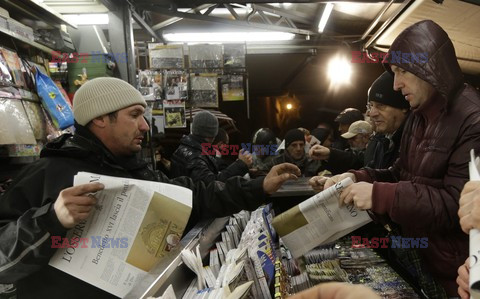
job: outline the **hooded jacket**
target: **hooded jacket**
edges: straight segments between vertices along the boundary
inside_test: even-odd
[[[221,181],[223,182],[234,176],[242,176],[249,172],[248,166],[242,161],[238,159],[227,167],[221,171],[219,171],[217,162],[214,155],[207,153],[202,147],[202,143],[207,143],[200,137],[192,134],[182,137],[179,146],[172,156],[171,163],[171,177],[188,176],[195,182],[202,181],[207,184],[214,181]]]
[[[400,156],[392,168],[385,170],[377,170],[367,169],[353,172],[358,181],[373,182],[372,203],[372,212],[382,217],[388,216],[393,222],[399,225],[404,237],[428,237],[428,248],[418,250],[432,276],[442,285],[449,296],[458,296],[456,280],[458,267],[463,264],[468,254],[468,236],[461,231],[458,217],[459,199],[461,191],[469,176],[468,170],[469,152],[472,148],[478,153],[480,149],[480,94],[472,87],[463,83],[462,75],[452,43],[445,31],[434,22],[428,20],[416,23],[403,31],[396,39],[389,50],[386,68],[390,71],[390,65],[396,65],[429,83],[435,88],[437,93],[412,112],[406,122],[400,148]],[[423,62],[410,59],[398,60],[398,54],[426,53],[428,60]]]
[[[224,183],[216,182],[206,185],[202,182],[194,184],[191,179],[185,177],[169,180],[163,173],[158,175],[147,167],[146,163],[133,157],[121,159],[114,157],[102,143],[89,130],[79,126],[75,135],[64,135],[48,145],[41,153],[41,159],[24,169],[6,192],[0,198],[0,283],[17,283],[17,298],[117,298],[104,291],[48,265],[49,260],[56,250],[52,246],[51,236],[66,236],[66,230],[60,223],[52,207],[60,191],[73,185],[73,178],[80,170],[106,175],[164,182],[187,187],[193,191],[192,211],[187,228],[202,219],[230,215],[244,209],[253,210],[265,201],[263,189],[263,178],[247,181],[239,177],[231,178]]]

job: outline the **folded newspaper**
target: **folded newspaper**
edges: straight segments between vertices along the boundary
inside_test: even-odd
[[[50,265],[119,297],[125,296],[144,275],[164,256],[178,244],[188,221],[192,206],[192,190],[182,187],[163,183],[124,178],[113,177],[83,172],[79,172],[74,179],[74,186],[96,181],[104,184],[105,188],[94,195],[98,201],[90,216],[70,230],[65,238],[61,240],[53,240],[57,237],[52,235],[52,246],[58,245],[59,248],[49,262]]]
[[[471,229],[469,233],[469,247],[470,265],[469,278],[470,292],[471,298],[475,299],[480,298],[480,260],[479,262],[480,254],[480,230],[476,229]],[[471,181],[480,181],[480,171],[479,173],[480,159],[475,156],[473,148],[470,153],[471,157],[471,161],[469,163],[469,173]]]
[[[371,221],[371,219],[366,211],[359,210],[352,205],[339,207],[339,199],[341,191],[354,182],[350,178],[346,178],[338,183],[315,195],[296,206],[281,214],[274,218],[273,223],[274,228],[290,251],[295,258],[299,257],[315,247],[338,239]]]

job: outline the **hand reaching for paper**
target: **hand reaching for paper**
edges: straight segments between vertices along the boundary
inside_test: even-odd
[[[266,194],[272,194],[276,192],[281,186],[284,182],[290,179],[297,179],[301,175],[301,171],[296,165],[289,163],[281,163],[283,164],[276,165],[271,169],[265,178],[263,184],[263,189]]]
[[[360,183],[355,183],[351,185],[344,189],[340,195],[340,207],[344,204],[347,205],[352,204],[359,209],[364,210],[371,209],[372,205],[372,196],[373,184],[364,182],[358,182]]]
[[[329,158],[330,154],[330,149],[324,146],[320,145],[315,145],[311,147],[309,151],[309,155],[312,159],[317,160],[326,160]]]
[[[104,185],[99,183],[88,183],[64,189],[61,191],[54,204],[54,210],[61,224],[67,229],[72,228],[77,224],[88,217],[93,207],[95,206],[97,199],[91,194],[104,189]]]
[[[468,234],[471,228],[480,229],[480,181],[468,181],[465,185],[462,191],[461,196],[459,202],[459,209],[458,213],[460,220],[460,224],[463,231]]]

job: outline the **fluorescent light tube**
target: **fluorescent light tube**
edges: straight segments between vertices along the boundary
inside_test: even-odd
[[[240,42],[265,41],[281,41],[290,40],[294,38],[295,34],[291,33],[281,32],[206,32],[202,33],[168,33],[164,34],[165,41],[176,42]]]
[[[109,23],[109,19],[108,14],[104,13],[106,14],[65,14],[63,15],[68,21],[78,25],[105,25]]]
[[[323,11],[322,16],[318,25],[318,31],[319,33],[323,33],[325,27],[332,11],[334,6],[334,4],[332,3],[327,3]]]

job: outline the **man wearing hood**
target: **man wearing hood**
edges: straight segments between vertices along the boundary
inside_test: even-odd
[[[405,125],[400,148],[400,157],[391,168],[382,170],[366,169],[351,172],[326,180],[325,187],[329,187],[339,179],[349,176],[356,182],[342,192],[340,200],[346,204],[354,203],[358,208],[369,210],[375,219],[389,219],[400,227],[402,237],[419,238],[428,237],[428,247],[419,250],[421,269],[419,279],[422,289],[432,298],[457,297],[456,270],[465,260],[468,255],[468,236],[461,231],[458,215],[460,193],[469,176],[468,171],[469,153],[470,149],[480,150],[480,95],[474,88],[463,82],[463,76],[457,60],[453,45],[447,34],[439,25],[429,20],[424,20],[405,29],[394,41],[384,62],[385,68],[394,75],[394,89],[400,91],[409,103],[412,112]],[[434,280],[425,280],[424,273],[430,273]]]

